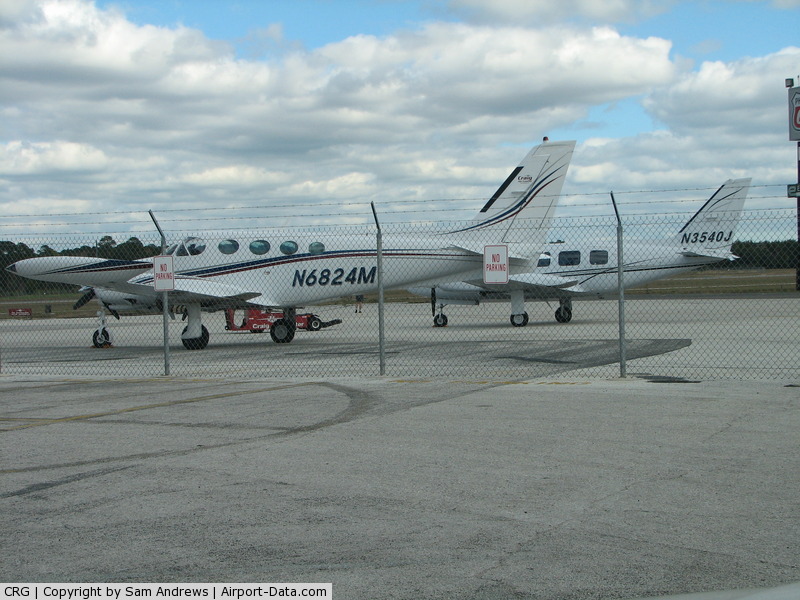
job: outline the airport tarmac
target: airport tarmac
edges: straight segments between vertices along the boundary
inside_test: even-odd
[[[378,377],[375,304],[352,316],[352,307],[319,307],[325,319],[342,318],[343,324],[314,333],[300,331],[292,344],[273,345],[265,335],[226,332],[218,314],[205,317],[213,336],[207,350],[190,353],[175,343],[183,323],[171,323],[172,377],[163,377],[159,317],[147,316],[110,321],[115,347],[97,350],[88,344],[93,324],[84,319],[0,320],[0,503],[5,529],[0,550],[0,576],[4,581],[159,582],[333,582],[334,598],[601,599],[774,586],[800,581],[800,458],[798,454],[800,305],[794,295],[777,298],[651,299],[628,303],[629,378],[618,379],[616,302],[577,302],[573,323],[558,325],[541,303],[531,303],[532,323],[521,329],[509,327],[506,304],[448,308],[451,326],[432,329],[427,305],[390,305],[387,323],[387,376]]]
[[[799,381],[660,383],[643,379],[588,379],[562,375],[508,383],[462,379],[335,378],[317,379],[116,378],[0,376],[0,503],[5,527],[0,552],[0,579],[7,582],[332,582],[335,599],[602,599],[776,586],[800,581]]]
[[[58,318],[23,320],[0,319],[0,373],[9,375],[153,377],[166,374],[184,377],[367,377],[380,375],[377,304],[366,304],[363,314],[354,314],[352,306],[306,307],[324,320],[342,320],[340,324],[316,332],[298,331],[292,344],[273,344],[268,333],[226,332],[222,312],[202,315],[211,337],[207,349],[187,352],[178,341],[185,324],[179,319],[169,322],[170,360],[168,374],[163,353],[163,323],[160,315],[122,317],[122,321],[107,318],[114,347],[97,350],[90,344],[97,320]],[[552,318],[554,307],[541,302],[528,302],[531,321],[525,328],[510,327],[508,303],[446,307],[451,325],[444,328],[432,327],[430,304],[387,303],[385,314],[385,375],[399,377],[530,379],[568,373],[604,378],[619,376],[618,306],[616,301],[575,301],[573,322],[561,325]],[[800,377],[800,295],[785,294],[776,296],[740,295],[723,298],[684,297],[638,298],[626,302],[627,372],[693,380],[728,379],[790,379]]]

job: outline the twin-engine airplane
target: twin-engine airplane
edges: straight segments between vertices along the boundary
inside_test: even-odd
[[[210,237],[189,237],[168,250],[175,268],[175,290],[169,293],[170,305],[184,305],[188,321],[181,338],[186,349],[204,349],[209,342],[209,333],[201,321],[201,311],[258,308],[283,311],[284,317],[273,324],[269,332],[276,343],[292,342],[295,332],[295,316],[297,307],[377,291],[377,251],[370,235],[357,243],[340,236],[324,239],[318,232],[299,233],[291,239],[276,239],[265,236],[247,240],[227,239],[214,243]],[[482,277],[484,246],[500,244],[508,245],[510,281],[542,286],[565,285],[564,280],[536,270],[576,142],[546,142],[531,149],[470,223],[449,231],[426,235],[383,235],[383,284],[385,288],[405,288],[429,281],[471,281]],[[160,293],[154,290],[153,258],[128,261],[81,257],[53,256],[21,260],[7,267],[9,271],[31,279],[79,285],[115,295],[118,306],[144,307],[145,312],[159,306]],[[515,289],[511,291],[513,319],[521,319],[525,311]]]
[[[579,244],[558,243],[545,246],[537,264],[537,271],[549,280],[549,286],[526,281],[524,277],[515,277],[505,286],[486,285],[480,280],[466,280],[408,288],[413,294],[431,296],[435,327],[447,326],[448,320],[442,309],[448,304],[477,305],[483,302],[512,301],[511,324],[524,327],[529,318],[522,310],[523,300],[559,300],[559,306],[554,315],[558,322],[565,323],[572,319],[572,300],[580,298],[602,299],[616,296],[618,292],[618,263],[616,242],[610,245],[586,242]],[[666,240],[624,244],[624,288],[641,285],[717,262],[736,259],[731,247],[751,181],[746,178],[726,181],[678,232]]]

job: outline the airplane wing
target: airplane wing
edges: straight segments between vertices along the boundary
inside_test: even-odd
[[[723,248],[722,251],[716,251],[712,249],[706,249],[701,252],[693,251],[685,249],[678,253],[685,257],[696,258],[711,258],[725,260],[737,260],[739,257]]]
[[[563,290],[571,292],[579,292],[583,291],[578,283],[578,279],[572,279],[560,276],[543,273],[530,272],[511,275],[507,284],[497,285],[484,284],[480,279],[467,282],[485,290],[506,293],[516,290],[523,290],[532,294],[541,294],[545,296],[551,296],[555,290]]]
[[[251,304],[247,302],[263,294],[256,292],[200,278],[175,277],[175,290],[170,293],[171,302],[178,303],[225,304]]]
[[[237,308],[276,306],[263,297],[261,293],[201,278],[176,276],[174,284],[174,291],[169,291],[169,298],[170,304],[183,304],[198,303],[204,306],[214,305]],[[142,279],[109,285],[108,289],[115,292],[133,294],[154,299],[161,293],[154,290],[152,276]],[[255,298],[259,298],[259,302],[249,302]]]

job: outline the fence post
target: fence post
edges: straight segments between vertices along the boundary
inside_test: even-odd
[[[170,361],[169,338],[169,332],[168,321],[169,317],[168,292],[164,290],[162,297],[163,340],[164,350],[164,376],[170,376]],[[162,244],[161,251],[162,255],[165,254],[167,246],[166,238],[161,228],[152,211],[148,210],[149,213],[160,235]]]
[[[377,229],[376,240],[377,273],[378,295],[379,337],[379,345],[380,375],[385,375],[385,343],[384,320],[384,296],[383,279],[382,256],[382,232],[377,215],[374,202],[370,202]]]
[[[620,369],[620,378],[626,378],[626,348],[625,325],[625,308],[624,285],[624,266],[623,243],[623,228],[615,200],[614,195],[612,190],[611,197],[617,221],[617,253],[618,295],[619,327],[619,347]]]

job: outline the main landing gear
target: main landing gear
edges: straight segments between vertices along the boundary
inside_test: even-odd
[[[528,314],[524,309],[524,290],[514,290],[510,292],[511,308],[512,313],[509,319],[513,327],[524,327],[528,324],[529,318]]]
[[[567,323],[571,321],[572,317],[572,303],[571,298],[560,298],[560,304],[559,308],[555,312],[555,318],[557,322],[562,323]]]
[[[181,336],[181,340],[184,346],[188,350],[203,350],[208,344],[210,335],[206,327],[201,324],[201,308],[200,304],[188,304],[186,307],[187,325],[184,329]]]

